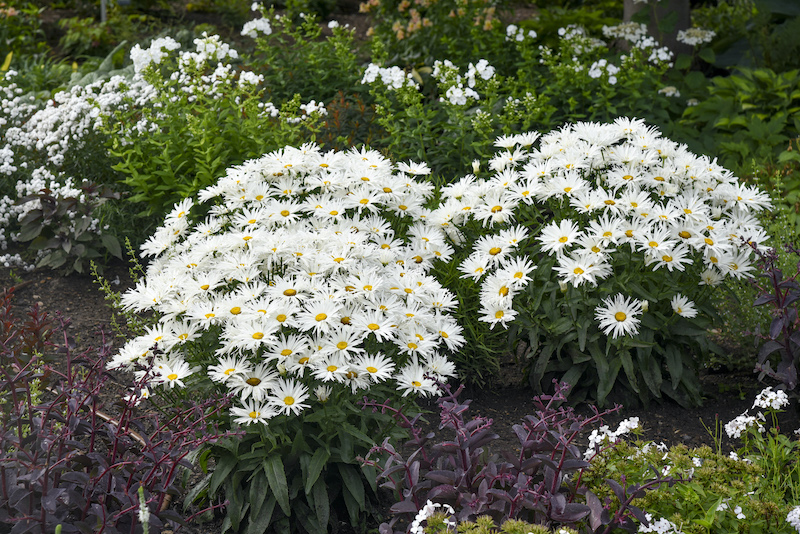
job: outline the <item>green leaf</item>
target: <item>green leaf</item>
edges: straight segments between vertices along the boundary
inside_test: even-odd
[[[43,226],[39,224],[31,224],[23,226],[23,227],[17,237],[17,241],[24,242],[30,241],[40,235],[42,231]]]
[[[184,498],[183,509],[185,511],[202,495],[208,492],[210,480],[214,473],[208,473],[200,482],[195,484],[189,491]]]
[[[313,455],[309,464],[305,482],[304,490],[306,494],[310,493],[313,486],[316,482],[330,457],[330,453],[324,448],[318,448]]]
[[[255,516],[259,514],[261,508],[265,503],[269,494],[269,483],[263,469],[259,465],[249,479],[249,500],[251,508],[251,515]]]
[[[359,472],[351,465],[342,463],[338,463],[337,466],[342,478],[343,486],[345,493],[349,493],[355,500],[359,507],[359,511],[365,510],[365,498],[363,482]]]
[[[597,404],[602,407],[605,403],[605,400],[616,382],[617,377],[622,364],[620,358],[614,358],[609,365],[605,358],[601,353],[602,360],[595,359],[599,380],[597,391]]]
[[[691,56],[684,54],[679,54],[675,61],[674,65],[677,70],[688,70],[691,66],[692,60]]]
[[[267,531],[270,525],[276,502],[274,495],[270,495],[266,501],[259,509],[257,514],[253,512],[249,515],[247,529],[245,530],[245,534],[262,534]],[[266,489],[263,494],[267,494]]]
[[[640,349],[637,352],[640,371],[649,389],[656,398],[661,398],[661,385],[663,380],[659,363],[656,359],[652,357],[652,351]]]
[[[106,249],[115,257],[122,260],[122,253],[120,244],[118,240],[114,235],[103,233],[101,236],[101,240]]]
[[[636,393],[640,393],[638,382],[636,375],[636,371],[633,364],[630,352],[625,350],[619,352],[619,356],[628,381],[632,388]]]
[[[714,64],[716,57],[714,51],[710,47],[706,47],[699,50],[698,57],[703,60],[710,64]]]
[[[664,348],[665,356],[665,360],[668,372],[670,373],[672,388],[676,390],[680,383],[683,373],[683,362],[678,348],[674,344],[669,344]]]
[[[291,516],[291,508],[289,499],[289,495],[283,461],[279,455],[273,455],[264,461],[264,470],[268,479],[270,488],[282,510],[286,516]]]
[[[314,510],[316,517],[318,523],[324,532],[325,532],[329,521],[330,505],[327,487],[324,479],[320,477],[314,485],[312,493]]]

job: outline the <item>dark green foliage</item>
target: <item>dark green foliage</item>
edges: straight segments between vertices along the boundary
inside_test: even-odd
[[[267,425],[256,424],[245,428],[245,436],[217,441],[201,457],[201,466],[206,467],[209,457],[215,460],[214,470],[186,498],[186,506],[197,500],[209,499],[219,495],[228,501],[222,530],[250,534],[261,534],[267,529],[284,533],[306,532],[312,534],[323,534],[343,520],[357,528],[374,509],[377,497],[376,474],[375,468],[360,465],[358,458],[366,455],[377,439],[389,435],[395,438],[405,433],[396,427],[391,417],[377,412],[363,411],[348,400],[349,394],[334,395],[324,403],[324,407],[307,414],[274,417]]]
[[[29,210],[20,220],[20,232],[17,239],[22,242],[30,242],[31,249],[41,251],[36,265],[62,270],[67,273],[74,271],[83,273],[90,260],[96,259],[108,254],[121,259],[121,249],[118,239],[111,233],[97,227],[100,221],[96,217],[95,210],[109,199],[120,199],[120,194],[108,187],[85,182],[81,187],[82,194],[74,196],[53,195],[49,189],[43,189],[39,193],[18,199],[17,204],[23,204],[38,200],[39,207]]]

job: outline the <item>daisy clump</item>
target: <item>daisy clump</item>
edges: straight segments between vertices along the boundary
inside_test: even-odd
[[[416,177],[430,172],[424,164],[408,163],[395,166],[375,151],[323,152],[315,145],[305,145],[299,149],[288,147],[230,169],[220,181],[200,192],[198,205],[190,198],[176,205],[159,230],[142,246],[143,255],[152,257],[145,278],[122,298],[125,308],[139,312],[155,312],[158,322],[149,331],[127,343],[114,359],[114,367],[135,368],[145,360],[154,362],[150,386],[174,389],[209,381],[239,398],[231,413],[237,423],[265,423],[278,414],[296,416],[337,394],[362,394],[378,383],[393,383],[401,396],[436,394],[436,383],[456,374],[446,354],[464,345],[461,329],[450,314],[456,299],[428,273],[436,260],[447,261],[452,253],[445,230],[429,222],[430,211],[423,207],[433,188]],[[192,213],[207,212],[205,218],[193,218]]]
[[[749,243],[759,246],[768,239],[756,215],[770,206],[767,194],[743,183],[711,159],[688,152],[685,147],[662,137],[658,130],[634,119],[619,119],[612,124],[576,123],[541,136],[531,133],[499,137],[495,144],[500,149],[490,161],[488,177],[469,175],[442,189],[442,204],[430,217],[447,228],[455,222],[474,221],[459,228],[472,252],[460,265],[462,276],[478,283],[482,308],[481,320],[493,325],[515,319],[528,332],[523,336],[543,355],[534,367],[539,384],[550,371],[560,376],[567,371],[573,385],[590,364],[597,369],[598,397],[604,397],[623,372],[628,388],[638,395],[646,388],[657,398],[665,387],[660,371],[666,367],[671,376],[669,390],[685,402],[700,395],[690,384],[695,358],[711,348],[703,335],[710,322],[709,297],[724,280],[752,277],[753,259]],[[548,361],[553,355],[579,354],[581,366]]]

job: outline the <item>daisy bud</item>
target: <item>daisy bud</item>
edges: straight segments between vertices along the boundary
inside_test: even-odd
[[[472,165],[473,173],[476,174],[479,172],[480,168],[480,161],[478,160],[473,160]]]
[[[560,290],[562,293],[566,293],[568,289],[568,285],[566,282],[559,280],[559,286]]]
[[[643,300],[641,301],[642,307],[642,312],[645,313],[649,311],[649,301],[645,300]]]

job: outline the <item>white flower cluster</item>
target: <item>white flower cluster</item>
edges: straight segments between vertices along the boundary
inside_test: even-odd
[[[740,438],[742,434],[748,431],[751,427],[755,426],[759,432],[763,433],[765,429],[762,423],[766,420],[765,419],[762,413],[758,412],[757,416],[750,416],[746,410],[744,413],[738,416],[724,426],[724,429],[727,435],[731,438]]]
[[[664,518],[659,518],[656,521],[650,513],[645,513],[645,517],[647,520],[649,526],[639,525],[638,532],[643,533],[670,534],[683,534],[683,532],[672,522]]]
[[[395,89],[399,89],[406,85],[416,86],[418,85],[410,73],[407,73],[402,69],[396,66],[385,68],[371,62],[367,67],[361,81],[362,84],[371,84],[379,79],[386,86]]]
[[[598,453],[600,448],[607,443],[613,443],[619,440],[620,437],[640,427],[639,417],[633,417],[621,421],[615,431],[611,431],[609,425],[604,425],[597,429],[593,429],[588,439],[588,445],[583,457],[588,460]]]
[[[241,32],[241,35],[255,39],[262,35],[267,36],[272,34],[272,28],[268,18],[260,18],[258,19],[251,20],[245,23]]]
[[[610,63],[605,59],[601,59],[594,62],[589,69],[588,74],[591,78],[599,78],[606,75],[609,84],[614,85],[617,81],[616,75],[620,69],[616,66]]]
[[[588,36],[586,29],[579,25],[575,24],[571,24],[567,26],[559,28],[557,33],[563,41],[569,42],[574,52],[579,55],[588,53],[598,48],[606,48],[606,43],[601,40]]]
[[[692,46],[696,46],[702,44],[711,42],[717,34],[713,31],[700,28],[690,28],[690,29],[679,31],[677,36],[677,40],[682,43]]]
[[[795,507],[787,514],[786,521],[800,534],[800,505]]]
[[[701,284],[718,285],[725,276],[740,278],[751,276],[751,250],[740,243],[743,237],[756,244],[764,242],[767,237],[754,213],[770,205],[768,196],[756,188],[738,182],[732,174],[707,158],[692,154],[683,146],[661,137],[656,129],[647,127],[639,120],[619,119],[613,124],[580,123],[567,126],[542,137],[539,148],[510,147],[493,158],[490,167],[504,177],[499,214],[510,220],[519,205],[550,201],[571,206],[576,215],[547,223],[536,238],[542,251],[557,258],[556,271],[562,281],[577,286],[584,284],[594,285],[611,274],[611,262],[616,251],[624,246],[652,270],[683,271],[699,257],[707,268],[701,276]]]
[[[509,24],[506,28],[506,41],[511,41],[522,42],[527,38],[534,39],[537,37],[537,33],[533,30],[530,30],[526,33],[523,28],[521,28],[513,24]]]
[[[680,93],[678,89],[674,86],[666,86],[658,90],[658,93],[664,95],[668,97],[680,97]]]
[[[636,47],[645,51],[645,52],[649,52],[648,61],[656,65],[665,64],[669,67],[672,67],[672,61],[675,55],[668,47],[662,46],[653,37],[647,36],[635,43]]]
[[[139,73],[151,64],[159,65],[163,59],[169,55],[169,51],[173,51],[180,48],[180,43],[169,37],[165,37],[152,40],[148,49],[142,49],[139,44],[134,45],[130,53],[130,57],[133,63],[135,72]]]
[[[740,520],[747,518],[741,507],[741,506],[736,505],[732,511],[736,518]],[[726,511],[730,509],[728,502],[728,499],[724,499],[717,507],[715,511],[722,512]]]
[[[631,21],[629,22],[624,22],[615,26],[610,26],[604,25],[602,28],[603,35],[607,38],[615,38],[624,39],[632,43],[636,43],[648,35],[647,25],[645,24]]]
[[[779,410],[789,405],[789,398],[785,391],[781,390],[773,391],[771,387],[767,387],[759,393],[756,397],[752,408],[759,408],[771,410]]]
[[[285,120],[288,123],[298,123],[315,116],[323,116],[328,114],[327,110],[322,102],[317,103],[314,99],[308,102],[308,103],[300,105],[300,110],[304,113],[297,117],[286,117]]]
[[[455,512],[451,506],[447,504],[435,503],[429,500],[419,511],[409,528],[409,534],[425,534],[425,528],[421,525],[424,522],[435,513],[437,508],[441,508],[443,511],[452,516]],[[449,518],[446,522],[450,528],[455,528],[456,524],[455,519]]]
[[[112,367],[129,367],[151,356],[154,344],[164,352],[156,357],[151,385],[182,386],[185,379],[198,370],[182,357],[184,348],[209,330],[218,339],[217,362],[203,370],[210,378],[238,396],[242,405],[231,410],[239,423],[262,422],[279,413],[300,413],[315,386],[338,386],[356,391],[393,378],[402,394],[432,394],[438,391],[432,378],[454,376],[454,366],[440,351],[440,346],[456,351],[464,342],[461,329],[448,313],[458,304],[453,295],[427,273],[435,259],[448,260],[453,252],[442,225],[430,222],[437,217],[423,206],[433,187],[413,176],[430,172],[426,165],[410,163],[394,166],[375,151],[321,152],[317,146],[305,145],[299,149],[287,148],[233,168],[218,183],[200,193],[199,200],[213,204],[206,220],[192,225],[187,217],[193,205],[190,199],[177,205],[160,229],[142,246],[143,254],[157,256],[148,267],[146,278],[122,298],[127,309],[157,312],[161,320],[149,332],[128,342],[115,357]],[[402,355],[398,362],[379,352],[368,352],[364,344],[368,339]],[[386,219],[387,214],[408,223],[407,237],[398,235]]]
[[[458,67],[448,60],[434,62],[432,75],[440,84],[445,91],[445,96],[440,98],[441,102],[448,101],[451,105],[464,106],[471,100],[480,100],[480,95],[475,89],[479,79],[485,81],[491,80],[495,74],[495,68],[489,64],[487,60],[481,59],[475,64],[469,63],[466,76],[462,78]]]

